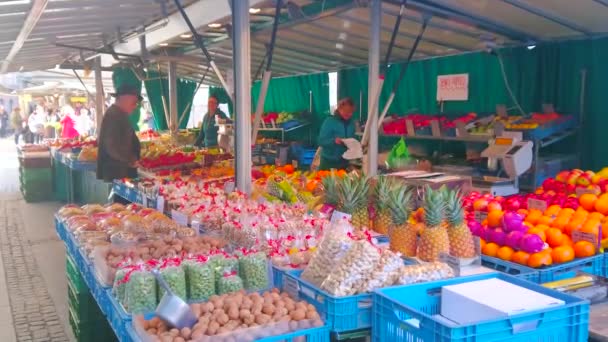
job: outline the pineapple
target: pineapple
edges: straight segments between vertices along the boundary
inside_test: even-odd
[[[325,204],[331,205],[336,207],[338,203],[338,193],[337,191],[339,179],[336,174],[333,170],[330,175],[323,178],[322,183],[324,191],[324,200]]]
[[[369,225],[368,201],[369,181],[364,175],[353,174],[346,177],[342,178],[337,192],[338,196],[338,205],[337,210],[351,215],[352,226],[357,229],[361,229]]]
[[[464,210],[462,206],[462,195],[459,190],[448,191],[446,202],[446,218],[448,225],[448,233],[450,244],[450,255],[460,258],[471,258],[475,256],[475,246],[472,234],[468,227],[464,222]]]
[[[380,234],[387,235],[391,224],[391,211],[389,207],[389,193],[394,185],[394,181],[390,178],[385,176],[378,176],[376,185],[374,190],[374,194],[376,215],[374,221],[374,230]]]
[[[282,178],[274,175],[269,177],[266,184],[267,193],[274,197],[281,198],[282,196],[283,195],[278,183],[282,181]]]
[[[450,244],[445,222],[444,222],[446,203],[445,204],[446,192],[445,188],[436,191],[427,186],[425,190],[424,202],[425,218],[425,228],[421,235],[418,247],[418,256],[421,260],[429,262],[438,261],[441,254],[444,253],[449,254],[450,250]]]
[[[391,227],[389,231],[390,251],[398,252],[405,256],[412,257],[416,257],[417,235],[417,228],[408,221],[411,210],[410,204],[411,192],[406,186],[398,186],[388,193],[388,205],[391,216]]]

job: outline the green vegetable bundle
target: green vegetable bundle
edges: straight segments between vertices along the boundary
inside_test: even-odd
[[[125,293],[128,310],[134,314],[142,314],[152,312],[154,311],[157,305],[157,295],[156,280],[154,276],[147,268],[141,266],[133,270],[122,279],[127,282]]]
[[[267,289],[270,287],[270,282],[268,270],[268,263],[265,254],[260,252],[244,252],[243,255],[239,259],[239,270],[244,283],[244,288],[249,291],[259,291]]]
[[[226,269],[222,276],[218,281],[218,295],[222,295],[225,294],[239,291],[244,288],[242,279],[238,275],[237,270]]]
[[[169,259],[165,260],[163,264],[160,268],[160,273],[174,294],[183,299],[187,299],[186,275],[184,270],[181,265],[181,260],[176,258],[177,259]],[[159,301],[165,295],[165,290],[160,286],[158,286],[158,297]]]
[[[206,257],[200,255],[200,257],[184,261],[183,267],[184,266],[186,273],[187,292],[188,300],[193,301],[205,301],[212,295],[216,294],[216,273],[212,265]]]

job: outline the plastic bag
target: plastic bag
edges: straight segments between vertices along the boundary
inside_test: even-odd
[[[404,166],[408,164],[410,160],[410,157],[408,149],[404,139],[402,137],[392,148],[387,158],[386,163],[389,169],[397,169]]]
[[[218,279],[217,290],[218,295],[234,292],[240,291],[244,288],[242,279],[238,275],[237,271],[233,269],[227,268],[223,272],[222,276]]]
[[[186,271],[187,295],[189,301],[204,301],[216,293],[216,273],[207,257],[201,256],[196,258],[185,261],[183,265]]]
[[[433,262],[417,265],[405,266],[401,268],[399,277],[397,281],[397,285],[404,285],[438,280],[455,277],[454,270],[447,264],[439,262]]]
[[[249,291],[258,291],[268,289],[270,286],[270,282],[268,268],[268,261],[265,255],[260,252],[244,252],[243,255],[239,259],[239,270],[244,283],[244,288]]]
[[[381,258],[378,265],[374,266],[370,279],[359,289],[358,293],[371,292],[375,289],[391,286],[395,283],[399,276],[400,269],[404,267],[402,257],[401,259],[401,254],[393,252],[387,249],[382,251]]]
[[[123,280],[127,282],[126,291],[127,307],[128,311],[134,314],[140,314],[152,312],[154,311],[157,305],[157,286],[155,277],[146,267],[140,266],[125,276]]]
[[[186,275],[181,265],[181,260],[176,258],[174,259],[167,259],[160,267],[160,273],[165,281],[173,292],[174,294],[183,299],[187,299],[186,280]],[[158,288],[158,297],[159,301],[165,295],[165,291],[160,285]]]
[[[321,285],[322,289],[335,296],[345,296],[354,295],[360,289],[371,275],[376,265],[380,259],[380,254],[377,248],[364,239],[356,242],[352,249],[348,253],[341,261],[338,266],[330,273],[325,281]]]

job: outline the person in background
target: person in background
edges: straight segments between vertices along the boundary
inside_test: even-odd
[[[0,137],[3,138],[9,133],[8,128],[9,130],[8,124],[9,120],[9,116],[5,109],[4,105],[0,105]]]
[[[67,105],[62,108],[62,115],[63,117],[60,122],[62,127],[61,137],[65,139],[72,139],[77,138],[79,134],[75,127],[75,122],[76,124],[75,118],[74,111],[72,107]]]
[[[39,144],[41,141],[42,136],[44,132],[44,117],[46,114],[44,108],[41,106],[37,106],[33,113],[29,116],[28,120],[28,124],[29,130],[32,135],[32,143]]]
[[[350,97],[339,100],[337,108],[333,115],[325,119],[321,127],[318,139],[318,144],[321,148],[321,154],[319,170],[345,169],[349,166],[349,162],[342,157],[342,156],[347,149],[342,140],[346,138],[355,138],[355,124],[352,118],[355,108],[354,102]]]
[[[154,130],[154,118],[151,112],[147,110],[142,123],[145,125],[147,130]]]
[[[104,114],[99,134],[98,147],[97,178],[111,183],[114,179],[137,177],[137,162],[140,158],[140,143],[134,130],[129,121],[129,117],[143,99],[136,88],[128,85],[123,85],[117,89],[115,95],[116,101]]]
[[[14,135],[15,143],[17,146],[19,143],[19,139],[23,132],[24,128],[24,120],[21,114],[21,111],[19,107],[15,107],[12,112],[11,115],[10,122],[11,120],[11,127],[12,127],[14,131]]]
[[[222,111],[218,107],[219,103],[218,99],[215,95],[210,95],[208,99],[208,110],[203,119],[202,126],[200,130],[199,134],[195,142],[195,146],[200,147],[210,148],[218,145],[218,128],[216,125],[216,118],[221,119],[227,119],[227,115]]]

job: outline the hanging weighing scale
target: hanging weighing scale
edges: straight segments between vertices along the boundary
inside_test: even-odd
[[[497,172],[499,163],[507,176],[506,178],[490,176],[474,177],[472,180],[474,189],[481,192],[487,192],[495,196],[506,196],[519,193],[519,177],[531,168],[533,157],[533,143],[530,141],[524,141],[520,132],[503,132],[502,136],[497,137],[489,142],[489,146],[480,155],[488,160],[487,166],[489,171]]]

